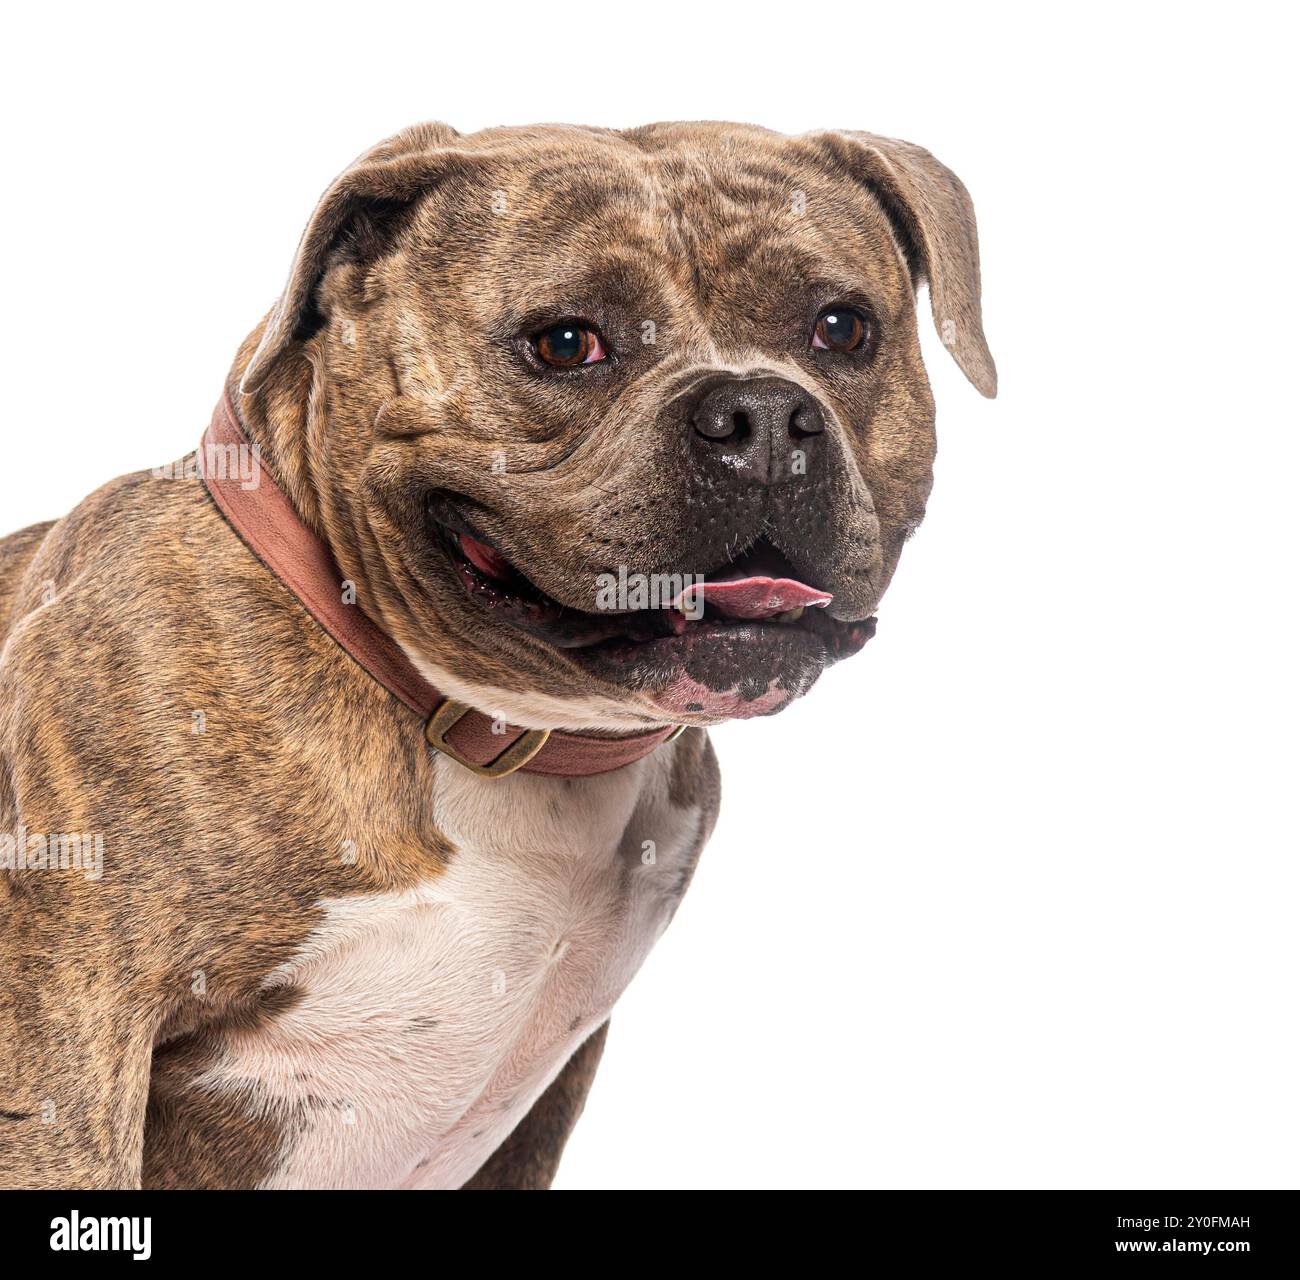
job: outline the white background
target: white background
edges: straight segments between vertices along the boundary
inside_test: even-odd
[[[1286,37],[1248,4],[1213,19],[1189,7],[1088,6],[1068,17],[1040,6],[595,4],[391,5],[238,6],[27,6],[6,16],[0,89],[4,179],[0,522],[6,530],[64,512],[110,476],[177,457],[198,439],[237,344],[274,299],[315,196],[357,152],[409,122],[441,117],[461,129],[558,119],[623,127],[662,118],[736,118],[792,132],[831,125],[869,129],[922,143],[964,177],[979,212],[988,335],[1003,378],[1000,400],[983,402],[925,332],[942,447],[931,511],[881,609],[878,639],[781,717],[717,732],[726,789],[721,823],[679,917],[616,1012],[606,1061],[561,1172],[562,1187],[1260,1187],[1296,1185],[1296,537],[1294,105],[1284,98]]]

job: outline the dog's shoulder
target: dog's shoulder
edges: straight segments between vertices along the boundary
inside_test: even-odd
[[[219,956],[237,986],[251,988],[306,936],[317,898],[394,888],[436,867],[443,842],[436,831],[418,823],[429,784],[419,723],[340,650],[228,526],[197,476],[143,473],[112,481],[51,527],[20,535],[0,561],[13,617],[0,654],[0,831],[25,831],[44,840],[74,835],[102,843],[102,871],[93,879],[68,868],[18,875],[30,915],[57,924],[78,918],[67,904],[85,901],[88,925],[110,945],[126,921],[156,957],[149,966],[185,995],[196,972],[209,973]],[[383,863],[352,853],[379,827],[402,833]]]

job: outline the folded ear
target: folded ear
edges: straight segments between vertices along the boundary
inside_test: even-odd
[[[982,329],[980,268],[975,217],[971,199],[959,178],[924,149],[903,141],[865,133],[845,131],[819,135],[838,167],[843,168],[875,194],[900,235],[916,281],[928,281],[933,318],[941,339],[972,384],[988,398],[996,395],[998,375]]]
[[[332,251],[350,234],[363,246],[371,246],[419,196],[439,180],[454,152],[449,145],[460,135],[446,124],[428,123],[411,127],[368,150],[339,175],[321,197],[298,245],[285,289],[267,321],[261,340],[243,374],[239,390],[250,395],[268,368],[296,342],[309,335],[317,319],[315,293]]]

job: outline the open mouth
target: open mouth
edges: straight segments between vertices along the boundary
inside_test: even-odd
[[[875,618],[846,622],[831,617],[832,593],[806,581],[774,545],[762,539],[733,559],[703,575],[604,575],[593,577],[592,610],[574,608],[545,593],[467,521],[457,507],[439,495],[431,498],[428,509],[452,566],[469,597],[500,620],[539,637],[583,662],[642,661],[653,655],[664,662],[675,652],[684,654],[715,637],[725,636],[734,641],[764,637],[823,646],[830,662],[861,649],[874,632]]]

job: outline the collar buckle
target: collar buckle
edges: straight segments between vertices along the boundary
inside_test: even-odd
[[[551,729],[533,729],[525,731],[494,758],[483,764],[468,759],[453,745],[447,741],[446,734],[466,715],[475,710],[468,705],[446,698],[435,708],[425,727],[425,737],[428,744],[479,776],[492,779],[504,777],[517,771],[537,755],[549,739]]]

